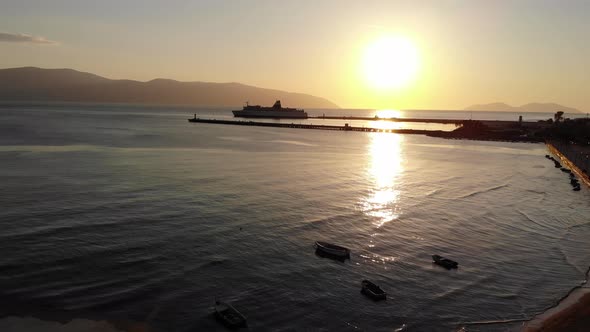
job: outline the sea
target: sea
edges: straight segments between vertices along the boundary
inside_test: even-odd
[[[590,189],[573,192],[567,175],[554,167],[544,144],[456,140],[381,132],[349,132],[189,123],[188,117],[231,119],[231,109],[79,104],[0,105],[0,317],[25,316],[58,319],[86,318],[98,320],[140,322],[154,331],[225,331],[212,315],[215,300],[229,302],[246,316],[251,331],[505,331],[553,306],[573,288],[584,282],[590,262]],[[404,116],[408,117],[505,120],[535,121],[550,118],[552,114],[449,111],[309,110],[310,115]],[[352,258],[343,262],[315,255],[314,241],[325,241],[349,247]],[[365,279],[373,281],[388,293],[388,300],[376,303],[360,294],[360,284]],[[454,125],[416,124],[369,121],[360,124],[385,128],[391,125],[446,130],[454,130]],[[449,271],[431,263],[433,253],[459,261],[459,269]],[[310,119],[316,123],[342,123],[348,120]]]

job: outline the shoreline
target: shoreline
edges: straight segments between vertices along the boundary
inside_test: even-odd
[[[573,288],[553,305],[535,316],[523,325],[522,331],[529,332],[588,331],[590,327],[590,288],[588,281],[590,274],[590,268],[589,266],[584,275],[585,279],[581,284]],[[583,172],[578,165],[577,165],[568,158],[551,142],[547,141],[546,144],[550,152],[554,154],[588,186],[590,187],[590,178],[587,173]]]
[[[585,183],[590,188],[590,176],[588,173],[584,172],[582,168],[572,161],[563,153],[555,146],[553,142],[547,141],[546,144],[548,147],[550,152],[554,154],[569,168],[579,177],[581,181]]]
[[[531,320],[524,324],[523,332],[530,332],[587,331],[590,324],[590,289],[584,284],[573,289],[563,298],[556,305],[537,315]]]

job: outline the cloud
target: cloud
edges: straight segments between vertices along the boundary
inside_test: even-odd
[[[13,42],[22,43],[45,44],[57,44],[57,42],[45,39],[46,38],[34,36],[26,34],[17,34],[0,32],[0,42]]]

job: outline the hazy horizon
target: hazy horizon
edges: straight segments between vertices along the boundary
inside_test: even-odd
[[[220,1],[173,1],[165,3],[154,1],[129,1],[122,4],[106,1],[100,3],[62,0],[49,3],[32,0],[18,1],[8,0],[3,5],[0,29],[0,68],[31,66],[45,68],[69,68],[113,79],[149,80],[163,78],[181,81],[235,82],[253,86],[308,94],[328,99],[343,108],[368,109],[462,109],[473,104],[501,102],[516,106],[534,102],[554,102],[586,112],[590,107],[590,97],[585,91],[590,79],[584,70],[590,58],[590,25],[585,16],[590,8],[590,3],[583,1],[537,1],[501,2],[465,1],[412,3],[404,1],[378,1],[363,3],[334,1],[285,3],[257,1],[239,3]]]
[[[285,99],[283,94],[306,96],[330,103],[334,106],[316,107],[302,104],[298,101],[291,98],[286,99],[288,106],[292,106],[319,109],[375,110],[389,111],[393,109],[373,108],[348,108],[342,107],[323,97],[291,91],[276,90],[271,87],[250,86],[239,82],[214,82],[192,81],[180,81],[163,77],[158,77],[148,80],[115,79],[92,73],[79,71],[73,68],[42,68],[29,66],[14,68],[0,68],[0,87],[2,83],[2,70],[25,70],[34,69],[42,72],[53,71],[73,71],[83,75],[97,76],[115,82],[119,81],[130,82],[135,82],[139,84],[152,83],[158,81],[193,84],[191,83],[205,84],[234,85],[269,91],[277,91],[276,95],[268,96],[266,101],[259,100],[254,90],[249,97],[245,96],[232,104],[232,108],[243,104],[243,99],[251,99],[254,103],[270,105],[276,99]],[[521,105],[511,105],[501,102],[494,102],[474,104],[458,109],[420,109],[416,108],[406,109],[397,109],[393,111],[442,111],[504,112],[535,113],[551,113],[560,110],[568,114],[585,112],[567,106],[549,102],[539,102],[535,101]],[[44,100],[51,103],[112,104],[123,104],[150,105],[150,103],[130,102],[73,101],[69,99],[55,99]],[[29,87],[16,93],[22,96],[27,90],[40,92],[34,88],[24,81],[30,79],[24,77],[18,78],[23,87]],[[6,91],[4,95],[0,94],[0,102],[19,102],[29,103],[25,100],[3,99],[14,92]],[[161,105],[191,106],[191,104],[182,103],[182,97],[178,97],[177,103],[162,103]],[[36,104],[44,101],[35,96],[34,92],[28,102]],[[213,105],[205,106],[201,107],[230,107],[227,105]],[[87,87],[88,82],[79,84],[81,88]],[[234,96],[226,95],[224,99],[232,100]],[[54,87],[58,86],[60,82],[56,81]],[[59,78],[53,76],[54,80]],[[38,79],[43,78],[38,75]],[[44,80],[49,79],[44,76]]]

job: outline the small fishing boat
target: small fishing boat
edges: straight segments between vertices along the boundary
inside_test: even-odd
[[[561,170],[562,172],[569,173],[571,174],[571,170],[568,169],[564,167],[562,167]]]
[[[573,190],[574,191],[580,191],[581,190],[580,185],[578,185],[574,187]]]
[[[215,312],[216,316],[222,323],[231,328],[247,327],[246,317],[242,314],[230,304],[224,302],[216,301],[215,306]]]
[[[432,258],[434,262],[435,263],[448,269],[457,268],[458,268],[458,262],[448,259],[438,255],[433,255]]]
[[[361,284],[361,293],[374,300],[377,301],[386,299],[386,292],[383,291],[380,287],[368,280],[363,280]]]
[[[340,246],[321,241],[315,241],[316,248],[316,252],[342,259],[350,258],[350,249]]]

